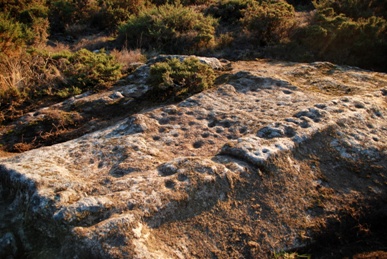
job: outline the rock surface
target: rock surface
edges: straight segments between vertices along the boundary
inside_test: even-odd
[[[232,63],[232,70],[220,74],[216,87],[188,98],[175,104],[152,107],[139,111],[108,127],[66,142],[25,152],[17,156],[0,159],[1,200],[0,248],[4,251],[0,256],[19,256],[24,252],[35,258],[43,256],[61,258],[265,258],[276,252],[301,248],[317,242],[322,233],[337,233],[337,223],[343,228],[342,218],[360,220],[368,215],[370,207],[378,215],[386,216],[387,164],[387,75],[321,62],[303,64],[260,61]],[[130,84],[103,94],[73,98],[57,106],[63,107],[69,104],[90,112],[98,108],[86,104],[97,101],[110,103],[125,98],[139,98],[149,90],[146,81],[149,64],[140,67],[129,79]],[[221,70],[221,62],[207,58],[208,63]],[[359,229],[357,235],[365,234]],[[126,105],[134,104],[126,100]]]

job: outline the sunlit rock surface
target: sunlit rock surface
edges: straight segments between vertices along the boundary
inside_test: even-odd
[[[387,158],[387,75],[320,62],[309,64],[261,61],[231,63],[233,69],[220,72],[218,83],[214,88],[190,97],[176,104],[144,109],[106,128],[63,143],[26,152],[17,156],[0,160],[1,199],[0,232],[0,256],[18,256],[28,254],[33,258],[47,257],[66,258],[266,258],[276,252],[305,247],[313,243],[339,223],[342,218],[370,217],[368,208],[372,208],[375,215],[386,216]],[[141,67],[129,78],[130,84],[103,94],[74,98],[67,101],[82,107],[87,112],[92,112],[96,100],[109,103],[127,96],[140,97],[150,89],[146,84],[150,64]],[[202,61],[222,71],[222,61],[206,58]]]

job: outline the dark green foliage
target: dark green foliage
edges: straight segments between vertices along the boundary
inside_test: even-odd
[[[89,0],[79,0],[75,1],[69,0],[56,0],[51,3],[50,8],[50,13],[51,31],[55,33],[58,32],[67,32],[69,28],[76,26],[83,26],[89,28],[94,28],[101,30],[115,31],[119,25],[129,19],[130,15],[135,14],[136,16],[145,4],[145,0],[106,0],[108,1],[100,0],[95,1]]]
[[[121,67],[115,59],[103,51],[99,53],[94,53],[83,49],[76,52],[65,51],[58,53],[51,53],[39,51],[33,51],[25,54],[19,58],[15,59],[6,58],[0,62],[0,108],[6,107],[13,103],[21,103],[25,101],[25,98],[36,99],[42,99],[48,97],[55,97],[64,98],[84,92],[88,90],[96,90],[109,87],[121,77]]]
[[[68,24],[77,22],[76,21],[76,16],[75,14],[76,10],[75,5],[70,2],[62,0],[58,0],[60,1],[54,1],[51,3],[50,10],[50,22],[51,26],[50,27],[52,33],[60,32],[64,32]]]
[[[313,0],[286,0],[287,3],[292,5],[293,6],[298,10],[303,10],[308,9],[313,7]]]
[[[320,10],[328,8],[332,8],[336,14],[343,14],[348,17],[356,19],[363,18],[369,18],[372,16],[377,16],[382,17],[386,19],[387,17],[387,1],[383,0],[372,0],[374,1],[366,0],[339,0],[335,1],[329,0],[322,0],[314,2],[316,8],[320,9]]]
[[[244,10],[250,5],[252,5],[256,2],[252,0],[222,0],[217,3],[212,5],[207,9],[206,13],[211,15],[216,18],[219,18],[221,22],[229,24],[232,24],[239,23],[239,20],[244,17],[243,16]]]
[[[33,0],[29,1],[25,0],[26,1],[8,1],[0,3],[0,53],[7,53],[7,55],[12,55],[17,53],[19,49],[27,45],[31,45],[33,44],[38,45],[44,43],[48,36],[47,31],[49,27],[48,18],[48,9],[44,0]]]
[[[173,5],[177,5],[182,4],[183,6],[196,5],[203,5],[208,4],[214,0],[151,0],[150,2],[155,5],[158,6],[160,6],[168,4]]]
[[[112,56],[106,54],[103,50],[98,53],[91,52],[85,49],[82,49],[74,53],[65,51],[66,52],[57,53],[51,57],[58,61],[60,71],[62,71],[65,78],[63,83],[69,87],[76,87],[83,90],[94,89],[101,87],[108,87],[122,76],[121,71],[121,67]]]
[[[10,56],[16,53],[20,53],[21,48],[23,48],[26,42],[29,38],[29,35],[25,33],[24,26],[20,23],[16,21],[9,17],[9,15],[5,15],[4,13],[0,13],[0,58],[2,54]]]
[[[117,29],[118,25],[128,20],[131,14],[137,15],[143,7],[145,3],[144,0],[110,0],[106,1],[102,0],[98,0],[98,6],[99,10],[92,18],[92,25],[100,29],[107,29],[113,31]]]
[[[180,1],[184,6],[193,5],[204,5],[209,4],[214,0],[183,0],[181,1]],[[177,0],[176,2],[178,2]]]
[[[51,26],[50,27],[52,33],[62,33],[67,31],[70,27],[82,25],[89,25],[92,18],[98,10],[98,6],[97,6],[95,1],[91,0],[54,0],[49,4],[50,13],[49,18]]]
[[[285,41],[288,37],[290,31],[294,24],[295,12],[293,6],[281,1],[271,2],[261,2],[262,3],[249,5],[247,9],[243,13],[242,23],[251,35],[253,39],[257,41],[262,46],[279,43]]]
[[[199,13],[189,7],[165,5],[160,7],[142,11],[138,16],[132,15],[126,24],[120,27],[119,32],[119,40],[123,43],[127,44],[127,47],[135,49],[140,48],[161,50],[170,53],[192,53],[206,48],[210,48],[214,44],[216,19],[210,17],[206,17],[201,13]]]
[[[308,26],[299,30],[294,36],[294,40],[299,42],[303,46],[314,53],[315,58],[328,60],[336,63],[352,65],[377,69],[383,69],[387,67],[386,63],[387,51],[387,22],[384,18],[372,16],[368,18],[363,18],[355,19],[348,17],[343,14],[337,14],[333,8],[318,9],[310,26]]]
[[[158,96],[162,98],[165,97],[178,96],[197,93],[209,88],[214,84],[215,76],[213,69],[209,66],[202,63],[196,58],[190,57],[181,62],[176,58],[163,62],[159,62],[151,66],[149,82],[153,87]]]

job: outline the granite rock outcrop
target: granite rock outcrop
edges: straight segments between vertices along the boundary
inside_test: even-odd
[[[345,235],[339,230],[354,227],[350,223],[344,226],[343,219],[360,220],[386,216],[387,178],[387,75],[323,62],[304,64],[260,60],[228,63],[213,59],[203,58],[204,62],[219,70],[219,76],[215,87],[173,104],[142,107],[106,127],[65,142],[32,150],[0,160],[1,221],[0,230],[0,256],[19,256],[26,253],[33,258],[54,256],[58,258],[265,258],[279,251],[294,251],[318,242],[321,235]],[[119,106],[121,114],[149,91],[147,80],[150,62],[139,67],[128,79],[129,85],[118,87],[109,92],[75,97],[48,109],[70,110],[73,106],[85,113],[91,113],[100,107],[125,99]],[[27,115],[23,120],[32,121],[35,115]],[[356,235],[367,234],[358,229]]]

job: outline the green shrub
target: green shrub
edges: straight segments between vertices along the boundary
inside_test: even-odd
[[[0,59],[2,54],[4,55],[11,56],[20,52],[25,45],[29,37],[25,34],[23,25],[9,17],[9,15],[5,15],[4,13],[0,13]]]
[[[183,6],[196,5],[205,5],[210,3],[214,1],[215,0],[151,0],[150,2],[155,5],[158,6],[167,5],[165,4],[173,5],[177,5],[182,4]]]
[[[214,84],[215,76],[213,69],[211,67],[200,62],[197,58],[190,57],[181,62],[176,58],[168,60],[164,62],[158,62],[151,66],[149,82],[152,86],[158,97],[165,98],[172,96],[179,96],[197,93],[209,88]]]
[[[314,0],[286,0],[287,3],[292,5],[298,11],[311,11],[309,10],[313,9],[313,4]]]
[[[181,2],[184,6],[193,5],[206,5],[210,4],[213,0],[182,0]],[[177,0],[176,2],[178,2]]]
[[[384,18],[372,16],[368,18],[360,18],[356,20],[348,17],[343,14],[337,15],[333,8],[325,8],[317,11],[311,24],[308,26],[299,30],[299,32],[294,35],[294,39],[311,51],[315,53],[315,58],[328,60],[332,62],[357,66],[374,69],[383,70],[387,68],[387,56],[382,53],[387,53],[387,22]]]
[[[65,32],[67,26],[71,23],[76,23],[77,21],[76,14],[76,8],[74,4],[68,1],[62,0],[58,0],[60,1],[53,1],[50,6],[50,13],[49,17],[50,23],[50,29],[51,33],[55,33],[60,32],[60,33]]]
[[[121,77],[121,66],[113,56],[106,54],[103,50],[99,53],[94,53],[83,49],[76,52],[65,51],[53,54],[43,51],[33,50],[18,57],[5,57],[0,60],[0,111],[7,110],[13,106],[23,105],[23,103],[40,102],[49,99],[61,99],[76,95],[89,90],[96,90],[109,87]]]
[[[234,24],[239,23],[240,19],[243,18],[243,14],[249,5],[253,5],[255,2],[252,0],[222,0],[212,5],[206,10],[206,13],[211,15],[216,18],[219,18],[222,23],[230,24]]]
[[[55,0],[50,3],[50,14],[51,32],[69,33],[76,28],[81,28],[85,30],[90,28],[95,29],[113,31],[117,29],[118,25],[128,20],[131,14],[137,15],[144,6],[146,2],[145,0],[75,0]]]
[[[100,29],[107,29],[113,31],[117,29],[118,25],[128,20],[131,14],[137,15],[145,4],[145,0],[107,0],[109,1],[102,0],[98,0],[98,5],[99,9],[97,13],[92,17],[92,25]]]
[[[244,12],[241,21],[244,26],[254,39],[259,42],[261,46],[280,43],[288,39],[290,29],[292,28],[295,23],[295,12],[293,6],[281,1],[275,2],[261,2],[262,3],[249,5],[247,9]]]
[[[170,53],[192,53],[204,49],[212,47],[214,44],[216,19],[210,17],[206,17],[202,14],[189,7],[166,5],[143,11],[137,16],[132,15],[126,24],[120,27],[118,40],[128,45],[126,47],[134,49],[141,48],[159,50]]]
[[[97,13],[99,9],[95,0],[54,0],[49,3],[49,13],[50,27],[51,33],[65,33],[72,30],[73,27],[83,27],[83,29],[88,28],[91,22],[93,16]]]
[[[92,89],[96,89],[100,87],[108,87],[122,76],[121,71],[121,65],[115,60],[113,56],[106,54],[106,52],[102,50],[97,53],[91,52],[85,49],[82,49],[74,53],[66,51],[53,55],[52,58],[58,61],[59,68],[63,73],[65,79],[64,84],[68,86],[76,87],[85,90]]]
[[[0,54],[4,53],[7,55],[18,55],[23,47],[27,45],[38,45],[46,42],[48,35],[47,31],[49,27],[48,18],[48,9],[44,0],[21,1],[0,2]]]
[[[328,0],[321,0],[317,2],[315,0],[314,4],[316,8],[322,10],[322,9],[331,8],[338,14],[343,14],[348,17],[356,19],[363,18],[369,18],[373,16],[378,16],[387,19],[387,2],[384,0],[372,0],[374,1],[366,0],[338,0],[334,1]]]
[[[81,89],[77,87],[71,86],[73,87],[64,88],[59,90],[54,94],[58,97],[62,99],[64,99],[68,98],[72,96],[78,95],[82,93],[82,89]]]

